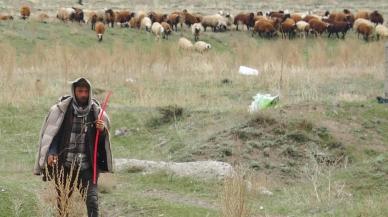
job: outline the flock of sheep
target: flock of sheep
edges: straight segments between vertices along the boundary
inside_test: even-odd
[[[140,29],[151,32],[155,35],[157,40],[161,38],[166,39],[174,31],[182,31],[186,28],[190,28],[195,42],[194,45],[188,38],[180,38],[178,42],[179,47],[185,49],[203,52],[211,48],[210,44],[199,40],[201,35],[209,28],[214,32],[218,32],[246,30],[251,32],[252,36],[258,35],[259,37],[268,38],[280,37],[291,39],[297,37],[305,38],[308,37],[318,37],[327,32],[327,37],[335,36],[344,39],[347,32],[352,29],[357,33],[358,37],[362,36],[364,40],[388,38],[388,29],[384,24],[384,17],[377,11],[365,11],[361,10],[354,13],[347,9],[339,12],[331,12],[327,11],[321,14],[308,12],[298,13],[290,13],[287,11],[256,12],[242,13],[233,16],[229,13],[220,12],[212,15],[205,15],[198,13],[191,13],[186,10],[173,12],[169,14],[161,13],[140,11],[135,13],[128,10],[115,10],[111,9],[103,10],[91,10],[73,7],[69,8],[61,8],[57,11],[56,18],[64,22],[76,22],[89,24],[96,33],[98,40],[102,41],[106,28],[113,28],[115,24],[120,26]],[[27,6],[20,7],[20,17],[25,20],[31,15],[31,9]],[[35,17],[42,22],[47,22],[49,16],[45,13],[40,13]],[[14,18],[9,15],[0,15],[0,20],[11,20]]]

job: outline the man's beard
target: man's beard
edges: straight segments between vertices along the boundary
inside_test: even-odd
[[[77,102],[78,105],[82,107],[84,107],[88,105],[88,97],[83,97],[79,98],[76,98]]]

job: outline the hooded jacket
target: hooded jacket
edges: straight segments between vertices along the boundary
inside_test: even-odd
[[[51,107],[47,116],[40,131],[39,138],[38,151],[37,151],[34,169],[34,175],[41,175],[43,172],[47,164],[48,152],[51,144],[54,138],[58,133],[60,131],[65,118],[66,113],[72,104],[72,101],[75,100],[74,93],[74,84],[82,80],[86,81],[89,86],[89,101],[90,111],[93,112],[94,118],[96,121],[101,110],[101,108],[97,100],[92,99],[92,87],[90,83],[87,79],[83,78],[79,78],[71,83],[71,96],[60,97],[62,98],[56,104]],[[111,149],[110,141],[110,137],[109,133],[105,133],[104,136],[100,137],[100,141],[98,146],[99,154],[98,162],[97,163],[99,172],[113,172],[112,156]],[[103,113],[102,118],[105,124],[106,130],[109,131],[110,127],[110,122],[109,118],[105,112]]]

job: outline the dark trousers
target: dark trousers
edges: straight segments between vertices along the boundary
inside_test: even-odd
[[[81,191],[81,195],[85,198],[85,192],[86,194],[86,202],[88,217],[98,217],[99,210],[98,205],[98,192],[97,183],[93,185],[93,173],[91,168],[85,170],[79,171],[78,178],[76,173],[78,172],[76,168],[71,172],[70,168],[64,167],[64,173],[63,171],[64,176],[57,176],[59,175],[54,176],[56,185],[60,187],[56,189],[57,193],[57,205],[59,212],[59,216],[63,217],[67,216],[66,213],[62,213],[68,205],[68,200],[62,198],[70,198],[74,190],[75,184],[77,183],[77,188]],[[70,181],[69,188],[68,186],[69,191],[65,192],[62,190],[66,188],[67,181]],[[67,192],[68,196],[63,195],[61,194],[66,194]],[[77,181],[75,183],[76,179],[77,177]]]

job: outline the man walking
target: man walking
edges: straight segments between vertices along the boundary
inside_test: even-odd
[[[100,121],[98,118],[101,108],[98,102],[92,98],[92,87],[89,81],[84,78],[79,78],[71,83],[71,96],[62,97],[58,103],[52,106],[45,120],[40,133],[39,147],[37,153],[34,171],[34,175],[43,175],[43,181],[53,178],[57,185],[66,185],[67,177],[71,177],[70,182],[70,188],[73,189],[74,183],[78,183],[80,190],[86,192],[86,200],[87,212],[89,217],[95,217],[99,214],[97,183],[92,183],[94,165],[96,165],[97,177],[99,172],[113,172],[112,167],[112,157],[110,145],[109,130],[110,123],[106,113],[103,114]],[[64,192],[57,188],[58,197],[57,202],[60,217],[66,215],[64,211],[66,208],[67,204],[60,200]],[[93,162],[93,155],[96,132],[99,131],[100,137],[98,145],[97,162]],[[60,179],[60,170],[63,170],[63,175]],[[70,197],[72,193],[72,189],[67,196]]]

